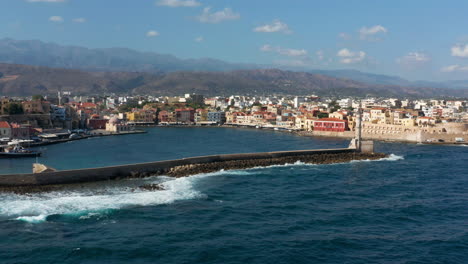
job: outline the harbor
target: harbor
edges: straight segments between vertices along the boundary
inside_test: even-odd
[[[279,165],[297,162],[302,162],[314,164],[326,164],[347,162],[355,160],[374,160],[387,157],[386,153],[374,153],[374,143],[370,141],[363,141],[361,137],[361,125],[359,117],[355,137],[351,141],[348,148],[311,149],[307,150],[283,151],[213,155],[186,158],[115,166],[69,170],[59,170],[36,162],[33,167],[33,173],[25,174],[18,174],[0,175],[0,187],[4,190],[10,190],[21,193],[30,188],[40,191],[40,186],[75,184],[131,178],[141,178],[160,175],[175,177],[189,176],[195,174],[234,169],[245,169],[263,166]]]

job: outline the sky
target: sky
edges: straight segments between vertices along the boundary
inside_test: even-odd
[[[411,80],[443,80],[468,79],[468,1],[462,0],[441,1],[430,0],[256,0],[30,0],[0,0],[3,12],[0,18],[0,38],[11,38],[21,40],[35,39],[65,45],[73,45],[94,48],[125,47],[141,51],[147,51],[174,55],[180,58],[213,58],[231,62],[250,63],[277,66],[295,66],[307,69],[353,69],[367,72],[399,76]]]

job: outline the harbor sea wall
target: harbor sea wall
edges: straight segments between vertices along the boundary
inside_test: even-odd
[[[215,155],[195,157],[164,161],[124,165],[96,168],[43,172],[43,173],[0,175],[0,190],[4,190],[10,187],[23,187],[72,184],[119,179],[127,178],[146,177],[154,175],[167,175],[175,177],[180,177],[192,174],[208,172],[223,169],[238,169],[289,163],[293,163],[299,160],[308,163],[329,163],[344,162],[356,159],[376,159],[384,157],[386,154],[372,153],[359,153],[355,149],[345,148],[340,149],[306,150],[237,154]]]

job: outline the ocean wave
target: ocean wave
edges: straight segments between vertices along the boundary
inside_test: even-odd
[[[351,161],[350,163],[364,162],[381,161],[393,161],[404,160],[404,156],[396,155],[392,153],[387,157],[379,159],[373,160],[370,159],[356,160]]]
[[[147,206],[174,203],[172,202],[183,200],[202,198],[207,196],[195,190],[194,185],[197,180],[201,178],[213,175],[214,174],[205,174],[192,177],[177,178],[162,182],[153,181],[162,185],[165,190],[157,191],[151,191],[141,190],[137,188],[132,190],[123,187],[111,189],[107,188],[82,191],[60,191],[45,193],[27,195],[5,194],[0,194],[0,219],[5,217],[31,223],[38,223],[46,221],[48,216],[57,215],[73,215],[85,220],[92,217],[99,213],[107,210],[129,208],[139,206]]]

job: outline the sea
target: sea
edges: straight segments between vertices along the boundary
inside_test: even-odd
[[[376,142],[376,151],[388,153],[389,157],[374,161],[367,160],[325,165],[304,164],[300,161],[290,164],[241,170],[226,170],[176,179],[164,176],[117,181],[52,192],[23,195],[0,193],[0,263],[252,263],[468,263],[468,147],[464,145],[431,145]],[[61,170],[153,161],[212,154],[348,147],[348,140],[318,137],[303,137],[292,133],[259,129],[154,127],[145,129],[149,132],[144,134],[93,138],[43,147],[43,155],[37,161]],[[15,173],[29,173],[35,158],[0,160],[0,174]],[[158,191],[139,190],[135,187],[145,183],[159,183],[166,189]]]

